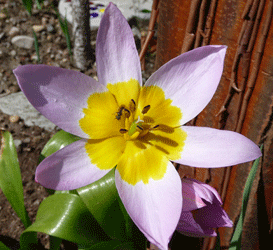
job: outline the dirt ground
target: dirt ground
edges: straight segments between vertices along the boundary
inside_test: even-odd
[[[65,38],[60,27],[57,16],[52,7],[52,3],[56,8],[59,1],[44,1],[45,5],[42,10],[38,10],[35,4],[32,16],[29,16],[23,5],[21,0],[15,0],[11,1],[5,0],[0,0],[0,99],[11,93],[20,92],[15,77],[12,72],[17,66],[28,64],[37,64],[37,58],[34,46],[30,49],[25,49],[19,48],[12,44],[11,40],[14,35],[25,35],[33,37],[32,30],[34,25],[43,25],[44,29],[36,33],[38,38],[41,63],[44,64],[77,70],[72,64],[70,60]],[[22,175],[25,203],[27,211],[31,220],[34,221],[36,213],[41,202],[48,195],[44,188],[34,181],[34,175],[40,153],[46,143],[57,130],[50,132],[43,129],[37,126],[30,127],[25,125],[24,121],[18,117],[9,116],[1,112],[0,106],[0,128],[6,130],[10,131],[14,139],[20,142],[17,151]],[[12,249],[17,249],[20,236],[24,229],[23,225],[0,190],[0,241],[7,243],[15,243]],[[153,66],[154,56],[149,56],[146,61],[146,71],[143,73],[146,78],[153,72]],[[39,238],[43,246],[48,249],[49,247],[48,236],[40,234]],[[93,77],[96,73],[95,65],[84,73]],[[96,32],[92,32],[91,40],[93,48],[95,49],[95,44]],[[19,28],[15,34],[10,33],[13,27]],[[141,42],[137,41],[138,45]]]

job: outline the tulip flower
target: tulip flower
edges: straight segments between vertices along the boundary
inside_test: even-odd
[[[188,236],[201,237],[209,237],[217,235],[213,228],[224,227],[231,227],[234,225],[224,210],[221,206],[222,202],[220,197],[216,190],[210,186],[197,180],[192,179],[188,178],[182,178],[182,184],[183,206],[181,214],[176,231]]]
[[[226,49],[226,46],[205,46],[180,55],[167,63],[155,72],[143,87],[140,63],[132,32],[126,20],[116,6],[110,2],[102,18],[97,37],[96,57],[98,82],[80,72],[43,65],[33,65],[19,66],[14,72],[20,87],[32,105],[46,117],[62,129],[83,139],[68,145],[44,160],[36,169],[36,181],[47,188],[58,190],[68,190],[80,188],[98,180],[116,166],[115,175],[116,186],[120,197],[130,217],[151,243],[165,250],[179,220],[182,208],[182,190],[180,177],[170,161],[196,167],[222,167],[250,161],[260,156],[260,150],[252,141],[237,133],[209,128],[182,126],[201,112],[211,99],[216,90],[221,77]]]

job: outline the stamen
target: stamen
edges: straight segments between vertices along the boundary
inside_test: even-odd
[[[129,104],[129,108],[131,112],[134,112],[136,108],[136,104],[134,100],[132,98]]]
[[[157,125],[152,128],[153,129],[155,129],[159,127],[159,125]]]
[[[122,134],[124,134],[129,131],[125,129],[121,129],[118,131]]]
[[[142,114],[146,114],[149,110],[150,109],[150,105],[148,105],[144,107],[142,111]]]
[[[123,109],[125,113],[125,117],[128,118],[130,117],[130,111],[127,109],[125,108]]]
[[[143,130],[143,128],[138,125],[137,124],[137,128],[140,128],[138,129]]]
[[[124,108],[122,105],[121,107],[120,107],[118,112],[115,113],[117,113],[116,118],[118,120],[120,120],[122,115],[122,112]]]

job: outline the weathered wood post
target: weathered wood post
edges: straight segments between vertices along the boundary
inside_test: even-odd
[[[90,64],[92,59],[91,46],[91,42],[90,38],[91,34],[90,27],[90,19],[89,0],[72,0],[72,11],[73,21],[72,25],[73,39],[74,46],[73,51],[73,56],[74,62],[76,67],[82,70],[86,70]]]

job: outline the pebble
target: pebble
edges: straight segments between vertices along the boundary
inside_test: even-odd
[[[142,39],[141,38],[142,35],[140,31],[137,27],[133,26],[135,27],[132,27],[132,32],[135,38],[136,36],[138,39]]]
[[[53,25],[49,24],[46,26],[47,32],[51,33],[55,33],[55,30]]]
[[[23,142],[19,139],[14,139],[14,143],[16,148],[18,148],[22,143]]]
[[[31,60],[34,61],[38,61],[38,56],[36,54],[32,54],[34,55],[31,55]]]
[[[14,85],[10,87],[9,88],[9,89],[11,93],[15,93],[19,91],[19,89],[18,85]]]
[[[16,52],[17,51],[13,50],[10,52],[10,55],[14,57],[15,55],[16,57]]]
[[[48,47],[46,51],[47,54],[51,53],[51,47]]]
[[[34,43],[34,39],[31,37],[23,35],[19,35],[21,36],[16,36],[12,38],[11,43],[19,47],[19,48],[30,49],[32,48]]]
[[[3,31],[1,34],[0,32],[0,42],[2,38],[3,38],[5,34]]]
[[[4,19],[8,17],[7,16],[5,13],[1,12],[0,15],[0,19]]]
[[[30,138],[26,138],[22,141],[25,143],[30,143],[31,139],[30,141]]]
[[[14,26],[9,30],[8,34],[10,37],[14,37],[14,36],[19,34],[20,32],[19,28],[18,28]]]
[[[51,41],[52,40],[52,36],[50,35],[47,36],[47,41]]]
[[[19,121],[20,117],[17,115],[12,115],[9,117],[9,121],[12,123],[15,123]]]
[[[42,20],[42,25],[46,25],[48,21],[47,17],[42,17],[41,22]]]
[[[45,28],[45,26],[43,25],[33,25],[33,30],[37,33],[43,31]]]

